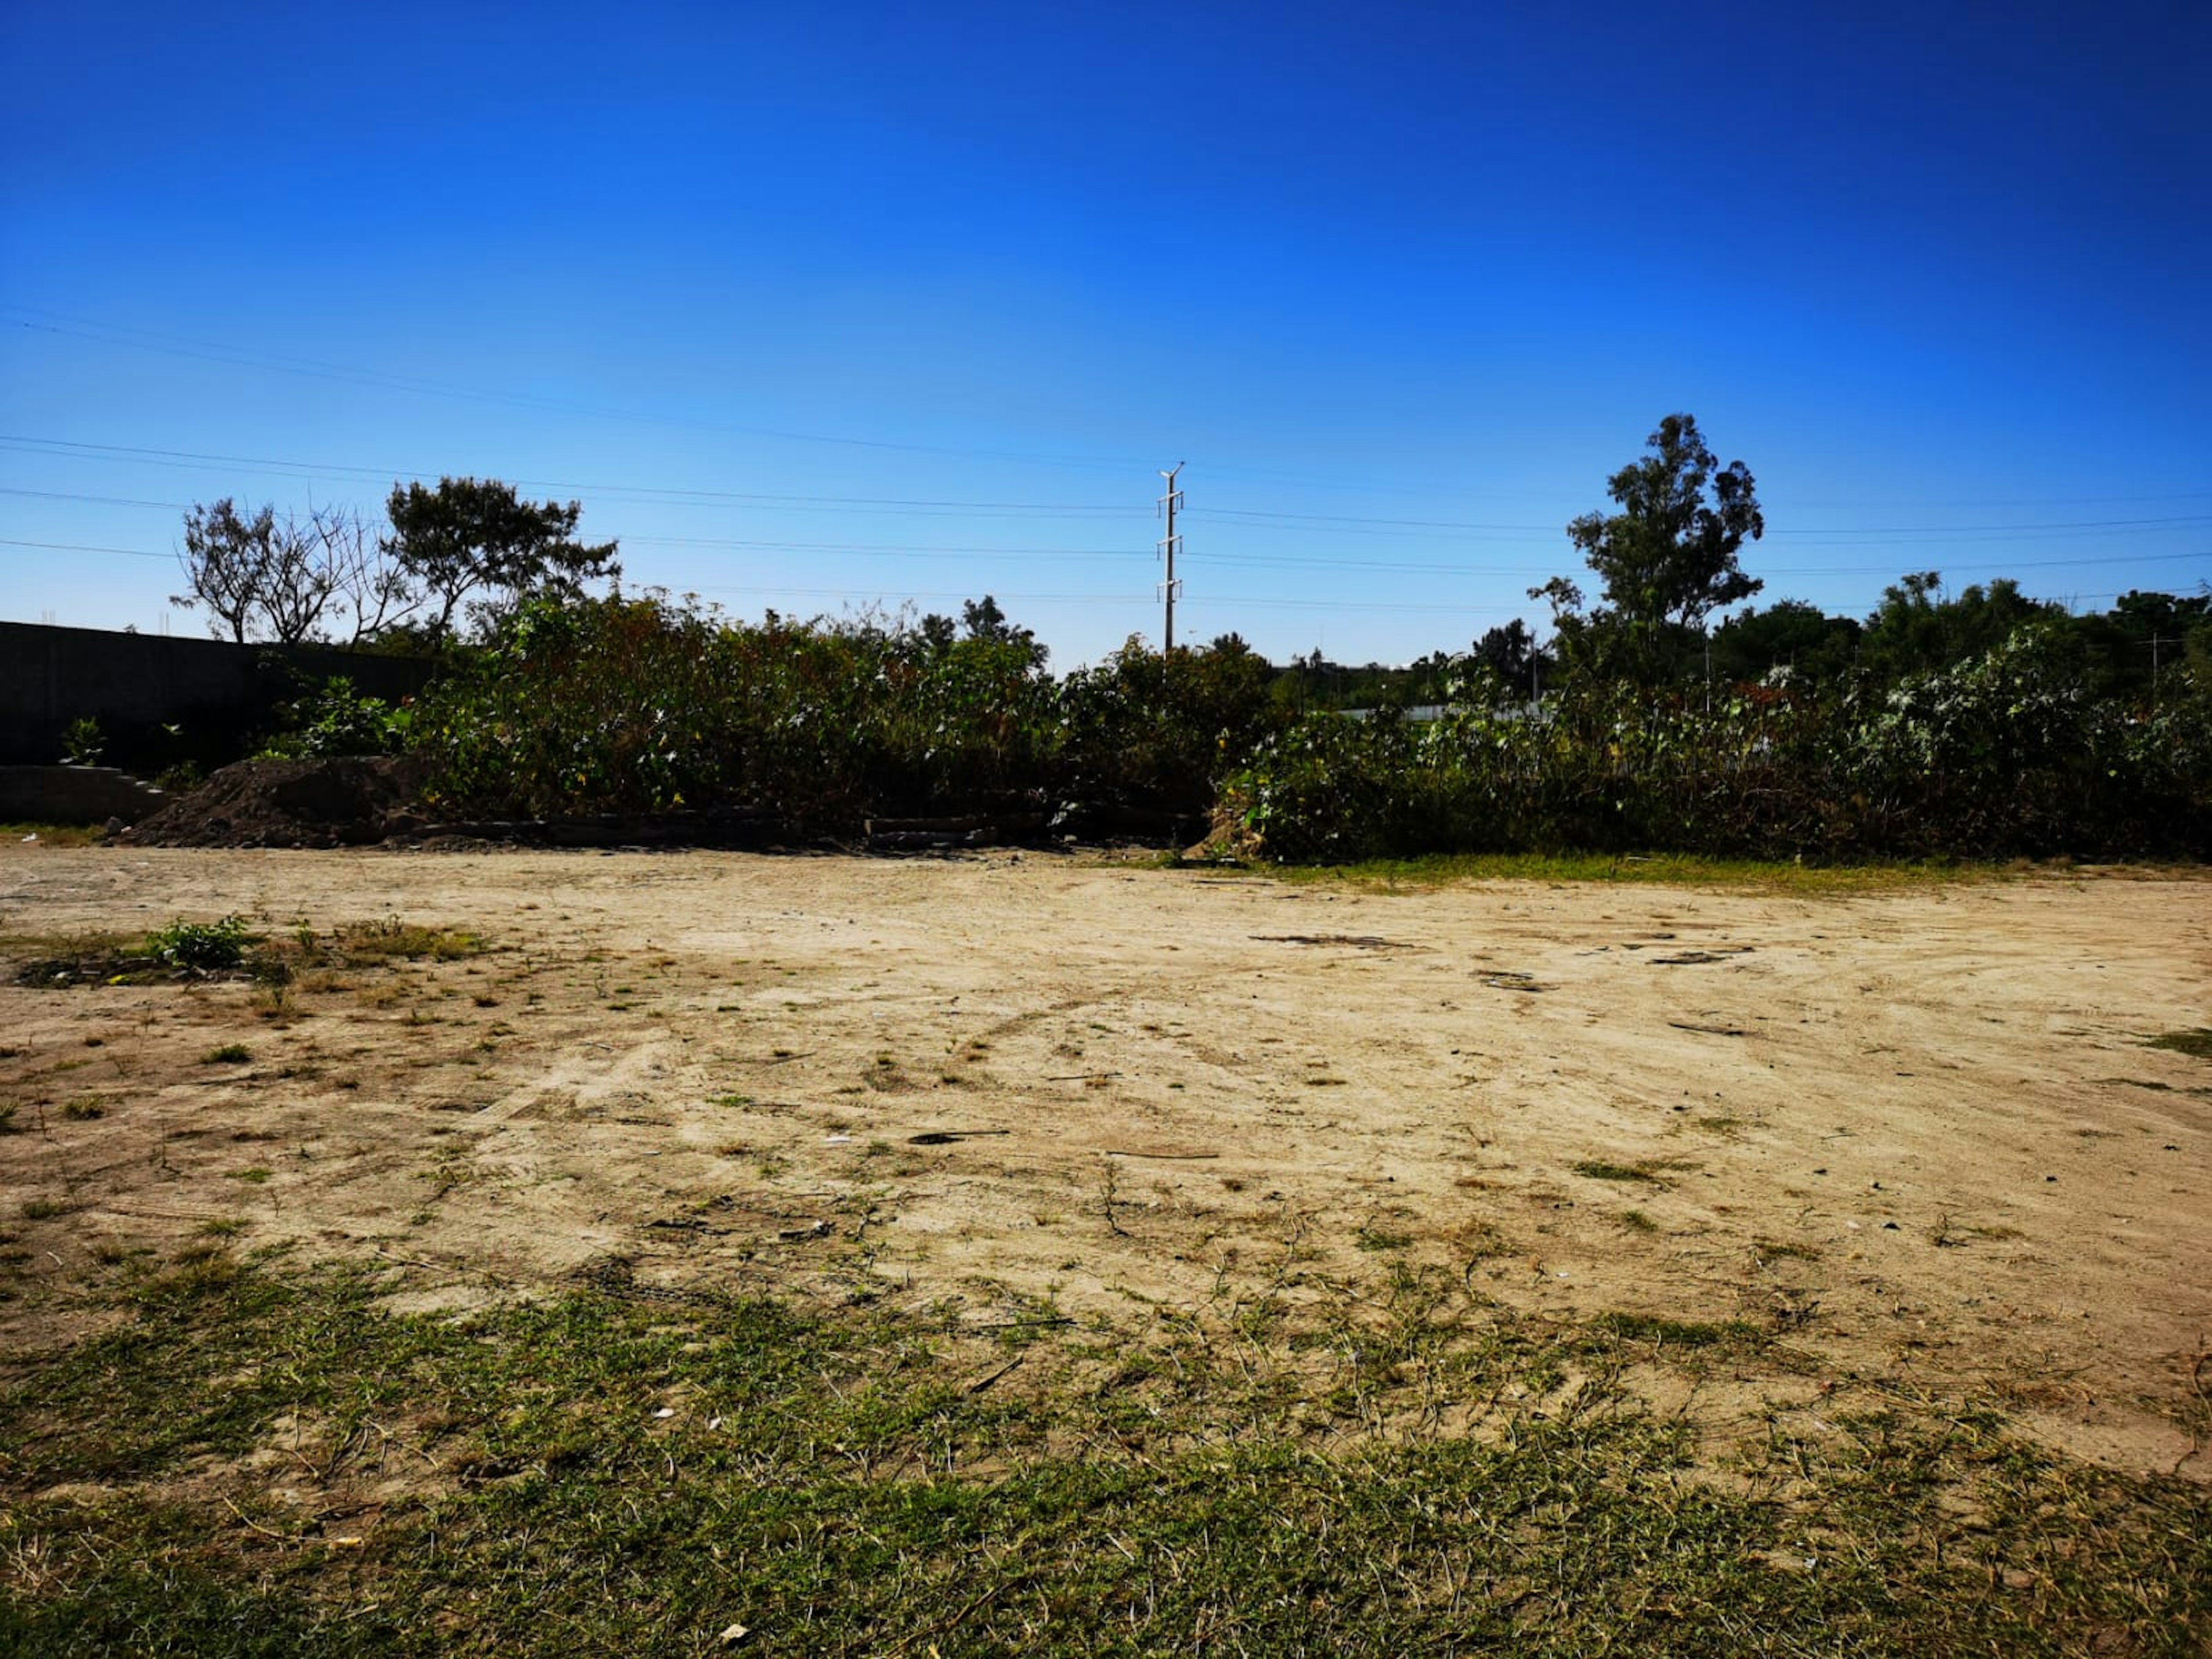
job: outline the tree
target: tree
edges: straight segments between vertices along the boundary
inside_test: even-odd
[[[1692,415],[1671,414],[1645,442],[1651,455],[1627,465],[1605,483],[1618,514],[1584,514],[1565,530],[1604,586],[1605,609],[1588,617],[1589,629],[1620,635],[1603,654],[1630,667],[1652,668],[1673,656],[1672,647],[1705,626],[1705,617],[1766,586],[1736,565],[1736,552],[1766,532],[1750,471],[1740,459],[1719,465]],[[1549,599],[1559,618],[1579,613],[1583,592],[1565,576],[1528,592],[1530,599]]]
[[[495,480],[447,477],[432,489],[417,483],[395,484],[386,507],[392,531],[381,545],[409,577],[422,585],[436,611],[432,635],[441,643],[452,632],[454,616],[463,599],[481,590],[517,599],[530,593],[580,597],[585,580],[620,575],[616,542],[586,545],[573,539],[582,508],[580,501],[532,503],[520,500],[514,486]]]
[[[1940,572],[1929,571],[1905,574],[1899,583],[1885,588],[1881,605],[1868,618],[1862,638],[1862,661],[1884,679],[1948,668],[1984,654],[2029,624],[2062,624],[2067,617],[2063,605],[2029,599],[2021,593],[2016,580],[2003,578],[1968,586],[1954,598],[1944,598]]]
[[[1856,617],[1826,615],[1816,605],[1786,598],[1765,609],[1750,609],[1734,614],[1711,632],[1711,659],[1714,674],[1723,681],[1758,680],[1781,666],[1809,679],[1829,679],[1852,665],[1862,629]]]
[[[932,612],[922,617],[916,631],[929,655],[940,658],[952,647],[957,634],[957,625],[951,617],[941,613]]]
[[[185,515],[182,562],[190,590],[170,601],[184,609],[208,608],[211,634],[242,643],[260,637],[287,644],[333,638],[332,624],[350,625],[349,644],[403,622],[422,602],[402,570],[385,556],[358,514],[348,507],[313,508],[304,517],[265,505],[248,519],[228,497],[210,506],[197,504]]]
[[[220,639],[227,629],[234,641],[246,643],[259,610],[271,568],[277,562],[273,546],[277,532],[273,506],[264,506],[251,520],[240,517],[233,500],[226,496],[210,507],[197,503],[185,514],[183,552],[179,556],[189,591],[171,597],[171,604],[189,611],[205,605],[210,613],[210,632]]]
[[[1549,660],[1540,648],[1534,634],[1522,619],[1516,617],[1505,625],[1490,628],[1476,643],[1472,654],[1480,664],[1492,671],[1507,690],[1515,695],[1536,696],[1539,672]]]
[[[963,601],[963,621],[967,640],[990,644],[1018,647],[1028,654],[1032,666],[1042,669],[1047,659],[1049,648],[1036,641],[1033,630],[1010,623],[993,596],[987,594],[980,600]]]

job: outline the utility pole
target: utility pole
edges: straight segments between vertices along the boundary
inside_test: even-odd
[[[1183,494],[1176,488],[1176,478],[1186,463],[1179,462],[1175,469],[1159,472],[1166,483],[1166,491],[1158,501],[1165,518],[1165,535],[1158,544],[1165,562],[1165,578],[1163,586],[1164,605],[1164,655],[1171,653],[1174,647],[1174,617],[1176,600],[1180,585],[1175,574],[1175,562],[1181,539],[1176,531],[1176,518]]]
[[[2160,650],[2163,646],[2183,644],[2183,641],[2165,639],[2159,636],[2154,629],[2153,637],[2143,642],[2152,653],[2153,670],[2153,699],[2154,710],[2158,708],[2161,662]]]

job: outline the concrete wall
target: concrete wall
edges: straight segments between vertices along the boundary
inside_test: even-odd
[[[112,817],[131,824],[149,816],[170,798],[118,769],[65,766],[0,765],[0,822],[81,824],[104,823]]]
[[[0,622],[0,763],[44,763],[59,761],[64,732],[71,721],[88,715],[98,719],[109,744],[104,760],[149,771],[189,757],[208,764],[234,757],[249,738],[268,727],[276,707],[331,675],[348,675],[362,692],[395,700],[419,690],[434,676],[434,665],[416,659],[360,654],[325,647],[245,646],[208,639],[143,635]],[[170,724],[183,728],[176,737],[161,730]]]

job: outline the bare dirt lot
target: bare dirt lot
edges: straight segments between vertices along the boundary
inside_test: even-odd
[[[2207,1479],[2212,1294],[2212,1061],[2147,1042],[2209,1023],[2212,884],[2181,876],[2051,875],[1834,894],[1500,881],[1413,891],[1009,853],[930,861],[693,854],[203,852],[10,846],[0,850],[0,954],[239,912],[274,938],[388,917],[477,935],[481,954],[320,969],[277,991],[246,981],[0,988],[0,1187],[12,1236],[0,1344],[40,1346],[70,1334],[70,1286],[124,1252],[235,1224],[240,1244],[410,1264],[412,1306],[473,1303],[588,1278],[675,1291],[699,1284],[953,1310],[979,1327],[1052,1316],[1228,1319],[1255,1301],[1357,1294],[1407,1263],[1445,1270],[1523,1315],[1737,1322],[1786,1336],[1789,1365],[1710,1388],[1693,1408],[1716,1422],[1757,1399],[1802,1410],[1859,1380],[1994,1398],[2034,1436],[2110,1467]]]

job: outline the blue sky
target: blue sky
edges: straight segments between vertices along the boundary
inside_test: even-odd
[[[198,633],[198,619],[167,610],[181,507],[198,500],[379,505],[395,477],[474,472],[586,503],[585,533],[622,539],[629,582],[696,592],[743,615],[995,595],[1071,665],[1158,629],[1155,470],[1187,461],[1182,637],[1237,630],[1268,653],[1404,660],[1540,610],[1524,590],[1577,564],[1562,528],[1676,409],[1756,474],[1771,532],[1744,560],[1768,591],[1863,614],[1902,571],[1939,568],[1956,584],[2013,573],[2030,592],[2099,608],[2130,586],[2196,591],[2212,558],[2212,10],[2201,4],[1492,8],[1431,5],[130,6],[94,3],[0,15],[0,617]]]

